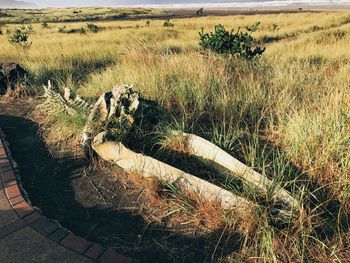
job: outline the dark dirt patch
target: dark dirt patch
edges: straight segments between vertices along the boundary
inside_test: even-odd
[[[184,233],[175,229],[168,229],[162,224],[146,222],[143,215],[147,206],[142,190],[126,179],[127,175],[117,168],[103,163],[93,166],[82,156],[74,156],[69,151],[61,150],[49,150],[38,133],[38,125],[32,120],[25,118],[38,101],[28,99],[22,100],[5,100],[0,98],[0,126],[7,136],[14,159],[18,162],[24,187],[28,194],[33,205],[39,207],[47,217],[58,220],[62,225],[78,235],[116,249],[143,262],[204,262],[211,261],[213,252],[217,244],[216,256],[222,256],[233,251],[228,251],[222,247],[234,248],[237,244],[222,246],[217,243],[222,231],[217,231],[208,235],[201,235],[194,233]],[[228,242],[225,238],[221,242]]]

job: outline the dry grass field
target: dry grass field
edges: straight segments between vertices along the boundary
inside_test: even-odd
[[[350,250],[350,234],[348,217],[350,200],[350,12],[322,12],[313,13],[212,17],[198,17],[182,19],[172,19],[173,27],[163,27],[164,20],[147,20],[91,22],[103,29],[95,34],[87,29],[87,22],[49,23],[46,27],[39,23],[32,23],[27,48],[9,43],[8,36],[23,25],[7,24],[2,26],[3,35],[0,35],[0,61],[19,63],[30,72],[26,87],[27,91],[35,90],[40,94],[40,87],[50,79],[61,89],[68,87],[88,101],[93,102],[104,92],[110,90],[115,84],[124,83],[132,84],[144,97],[157,101],[170,115],[169,120],[158,131],[163,137],[169,127],[203,136],[256,170],[281,183],[305,206],[298,218],[282,226],[272,224],[267,210],[263,205],[251,215],[251,220],[237,222],[225,214],[221,218],[223,229],[231,233],[240,232],[243,241],[237,253],[217,257],[224,262],[349,262]],[[259,59],[251,61],[208,53],[204,54],[198,43],[200,30],[213,31],[215,25],[222,24],[228,29],[237,30],[253,24],[261,21],[260,28],[252,34],[266,50]],[[83,126],[87,117],[84,111],[73,117],[59,113],[52,115],[42,115],[40,119],[47,141],[54,145],[68,141],[71,146],[78,146]],[[71,29],[85,28],[86,33],[67,33]]]

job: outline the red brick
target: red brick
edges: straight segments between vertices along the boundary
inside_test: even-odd
[[[9,163],[10,163],[10,161],[7,157],[5,158],[0,159],[0,164]]]
[[[18,215],[23,218],[24,217],[34,212],[33,208],[25,201],[22,202],[17,204],[13,206],[13,207]]]
[[[100,245],[95,243],[85,252],[85,255],[91,258],[96,260],[106,249]]]
[[[18,230],[26,226],[25,222],[21,219],[18,220],[4,227],[0,228],[0,239],[1,239],[10,234],[17,231]]]
[[[9,200],[11,205],[13,206],[18,204],[19,203],[23,202],[24,200],[22,196],[19,196],[15,197]]]
[[[15,185],[17,185],[17,181],[15,180],[11,180],[13,181],[8,181],[3,183],[4,187],[9,187]]]
[[[2,147],[0,147],[0,155],[3,156],[1,155],[6,155],[6,152],[4,148]]]
[[[10,180],[15,180],[16,178],[15,174],[13,170],[9,170],[11,171],[3,172],[2,171],[1,175],[3,182],[12,181]]]
[[[25,217],[24,216],[24,221],[28,224],[30,224],[40,219],[41,218],[41,214],[37,213],[39,212],[35,212],[31,214]]]
[[[99,262],[104,263],[130,263],[134,261],[132,258],[127,257],[120,254],[114,250],[110,249],[109,248],[106,252],[105,251],[101,257],[100,256]]]
[[[69,233],[67,230],[61,227],[56,230],[58,231],[56,231],[49,236],[50,239],[56,242],[59,242],[63,240]]]
[[[8,158],[4,158],[6,159],[0,159],[0,168],[4,168],[11,167],[11,164]]]
[[[30,224],[33,229],[45,236],[48,236],[54,232],[58,229],[58,225],[54,222],[46,219],[45,217],[41,217],[40,219]]]
[[[12,185],[12,186],[5,187],[5,191],[7,195],[8,198],[11,199],[13,198],[21,195],[20,191],[17,184],[16,185]]]
[[[61,244],[81,254],[82,254],[88,249],[91,244],[91,243],[82,238],[79,237],[73,234],[69,234],[68,236],[64,238],[61,242]]]

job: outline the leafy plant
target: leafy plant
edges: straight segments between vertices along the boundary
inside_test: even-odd
[[[97,25],[93,24],[87,24],[87,28],[91,31],[89,32],[97,33],[103,30],[103,28]]]
[[[168,27],[174,27],[174,24],[168,19],[164,22],[163,26]]]
[[[47,22],[43,22],[42,24],[42,28],[49,28],[49,24]]]
[[[59,27],[58,32],[60,33],[64,33],[66,28],[66,26],[62,26],[64,27]]]
[[[31,44],[27,41],[29,40],[29,36],[27,32],[23,30],[19,29],[18,29],[9,37],[9,41],[11,44],[18,45],[19,45],[23,47],[27,47]]]
[[[28,33],[29,32],[33,32],[34,30],[33,26],[31,25],[30,24],[27,28]]]
[[[199,45],[204,49],[208,49],[220,54],[229,54],[243,57],[249,59],[259,56],[265,51],[265,47],[257,46],[255,40],[249,32],[242,32],[241,33],[239,29],[235,34],[233,31],[226,31],[223,25],[220,24],[215,26],[215,31],[209,34],[204,32],[203,27],[201,32],[199,32],[200,37],[200,41]]]
[[[279,24],[275,24],[275,23],[270,26],[270,31],[274,32],[279,30],[280,29],[278,25]]]
[[[257,21],[259,22],[257,22],[254,24],[250,26],[246,26],[246,30],[250,32],[256,32],[258,30],[261,23],[262,22]]]
[[[75,28],[67,30],[66,31],[66,26],[62,27],[61,26],[58,30],[59,33],[65,33],[69,34],[74,33],[86,34],[86,29],[83,27],[79,28]]]

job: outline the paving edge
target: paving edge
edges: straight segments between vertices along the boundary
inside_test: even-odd
[[[5,195],[10,205],[17,215],[19,219],[11,224],[13,231],[9,231],[8,235],[26,226],[29,226],[37,232],[54,242],[71,250],[83,256],[101,263],[129,263],[136,261],[119,253],[116,250],[107,248],[97,243],[91,242],[75,235],[70,231],[61,226],[57,221],[49,219],[44,216],[39,208],[32,206],[29,200],[28,195],[22,186],[22,183],[17,163],[13,159],[10,151],[8,142],[5,135],[0,128],[0,190],[4,189]]]

